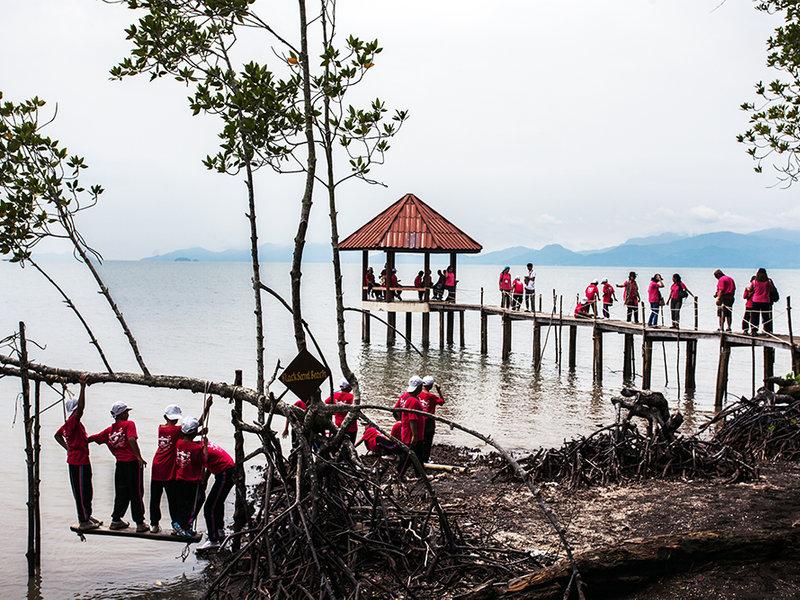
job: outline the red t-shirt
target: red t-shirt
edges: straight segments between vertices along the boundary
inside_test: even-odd
[[[128,443],[129,439],[138,439],[135,423],[129,420],[124,421],[116,421],[112,425],[101,432],[90,437],[88,441],[93,441],[102,444],[106,444],[118,462],[129,462],[138,460],[136,456]]]
[[[588,302],[593,302],[596,298],[599,292],[598,287],[594,284],[590,284],[585,291],[585,295]]]
[[[523,294],[524,290],[524,286],[523,286],[522,282],[517,279],[513,281],[513,290],[515,294]]]
[[[418,436],[420,440],[424,431],[425,425],[425,417],[413,413],[401,412],[401,422],[400,439],[404,444],[411,444],[413,438],[411,429],[412,423],[416,423]],[[412,410],[425,411],[424,407],[418,398],[405,391],[399,398],[395,405],[395,408],[402,408]]]
[[[448,287],[453,287],[456,285],[455,272],[451,272],[447,271],[445,275],[445,286]]]
[[[603,284],[602,294],[603,304],[611,304],[613,301],[614,287],[606,282],[605,284]]]
[[[354,399],[353,393],[340,391],[334,393],[333,397],[328,397],[325,401],[326,404],[352,404]],[[334,413],[334,423],[336,427],[340,427],[348,413],[346,412]],[[347,430],[348,433],[353,432],[357,432],[358,426],[357,421],[353,421],[350,425]]]
[[[235,466],[235,462],[231,456],[221,447],[212,443],[208,443],[207,450],[207,456],[206,465],[209,472],[215,475],[220,473]]]
[[[375,451],[377,447],[377,439],[380,434],[376,428],[372,427],[367,427],[364,432],[361,439],[365,444],[368,451]]]
[[[501,273],[499,280],[499,289],[502,291],[511,291],[511,275],[508,273]]]
[[[672,283],[670,290],[670,299],[675,300],[682,299],[680,295],[681,290],[686,289],[686,285],[682,282],[680,284],[676,283]]]
[[[656,303],[660,302],[661,298],[661,293],[659,283],[651,280],[648,286],[648,301],[651,303]]]
[[[730,277],[726,275],[723,275],[718,279],[717,288],[718,295],[727,294],[733,294],[735,291],[735,284],[734,280]]]
[[[151,479],[154,481],[170,481],[174,478],[176,447],[176,442],[181,433],[181,427],[178,425],[165,425],[159,425],[158,432],[158,446],[152,461],[152,466]]]
[[[308,410],[307,409],[307,406],[305,402],[301,399],[298,399],[298,400],[294,402],[294,406],[299,408],[304,411]]]
[[[176,443],[175,476],[175,480],[195,482],[202,480],[203,470],[203,443],[187,439],[183,437],[179,437]]]
[[[771,294],[772,282],[771,280],[763,281],[756,280],[751,283],[753,289],[752,296],[752,301],[756,303],[771,303]]]
[[[420,393],[418,397],[425,411],[431,414],[435,414],[436,406],[444,404],[444,400],[437,395],[430,392],[430,391],[423,389]]]
[[[56,433],[64,437],[67,444],[67,463],[71,465],[85,465],[90,464],[89,454],[88,439],[84,426],[74,411]]]
[[[393,438],[398,439],[400,439],[401,433],[402,424],[401,421],[396,421],[393,425],[391,429],[390,434]]]
[[[589,311],[589,304],[578,303],[575,308],[574,312],[574,316],[576,317],[588,315]]]

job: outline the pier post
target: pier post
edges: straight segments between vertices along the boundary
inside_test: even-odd
[[[488,355],[488,317],[485,312],[481,311],[480,318],[480,351],[482,355]]]
[[[541,326],[538,322],[534,321],[533,330],[533,344],[532,348],[534,367],[537,373],[540,371],[542,354],[541,349]]]
[[[454,337],[454,311],[449,309],[446,313],[447,317],[447,345],[453,345]]]
[[[243,530],[248,523],[247,504],[246,474],[244,464],[245,453],[243,433],[238,424],[243,421],[243,400],[238,396],[233,399],[233,408],[231,412],[231,419],[234,429],[234,454],[236,466],[235,495],[233,522],[233,532],[237,533]],[[238,552],[241,546],[241,536],[235,535],[232,540],[232,552]],[[235,369],[234,386],[243,386],[242,370]]]
[[[439,312],[439,346],[440,350],[444,349],[445,337],[445,317],[444,313],[441,309]]]
[[[465,348],[465,311],[461,310],[459,313],[459,343],[461,348]]]
[[[719,410],[722,408],[727,389],[728,379],[729,364],[731,349],[729,345],[725,342],[724,334],[721,335],[719,359],[715,395],[715,409]]]
[[[633,376],[633,353],[634,343],[633,334],[624,334],[623,361],[623,382],[630,382]]]
[[[512,336],[511,320],[505,313],[502,317],[502,360],[508,360],[511,350],[511,334]]]
[[[602,331],[595,325],[593,328],[593,381],[598,384],[602,383],[603,377],[603,344]]]
[[[387,315],[387,346],[394,346],[396,339],[396,319],[397,313],[393,311],[389,311]]]
[[[422,348],[428,348],[430,344],[430,312],[422,312]]]
[[[642,388],[645,390],[649,390],[651,385],[652,361],[652,340],[644,333],[643,338],[642,352],[643,356],[642,361]]]
[[[763,347],[763,373],[765,382],[769,378],[773,377],[774,375],[775,349],[770,347]],[[770,383],[765,383],[766,386],[771,392],[774,388],[774,384]]]
[[[686,347],[684,385],[686,392],[694,392],[696,389],[696,375],[697,353],[697,340],[686,340]]]
[[[370,344],[370,326],[371,322],[370,311],[366,310],[362,312],[362,343]]]
[[[574,371],[576,367],[576,359],[577,337],[577,329],[578,329],[576,325],[570,325],[569,328],[568,361],[568,367],[570,371]]]
[[[412,333],[412,312],[405,312],[405,326],[406,346],[410,347],[411,343]]]

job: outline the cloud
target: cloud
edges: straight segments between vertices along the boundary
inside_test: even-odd
[[[542,213],[536,219],[539,224],[548,225],[558,225],[564,222],[547,213]]]
[[[719,221],[721,217],[720,212],[705,205],[699,205],[689,208],[689,214],[695,218],[695,220],[701,223],[715,223]]]

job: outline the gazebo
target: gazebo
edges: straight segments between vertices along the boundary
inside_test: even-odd
[[[387,311],[391,327],[387,331],[387,342],[394,343],[394,328],[397,312],[406,312],[406,332],[410,334],[412,312],[423,312],[423,346],[428,344],[429,330],[430,289],[405,286],[392,287],[388,285],[375,288],[384,292],[382,300],[370,300],[365,282],[368,267],[370,251],[383,251],[386,255],[386,268],[390,278],[397,253],[412,253],[423,254],[424,269],[426,276],[430,270],[431,254],[449,254],[449,265],[456,271],[458,253],[477,253],[482,250],[482,246],[414,194],[406,194],[401,198],[339,243],[339,251],[362,251],[362,301],[364,310],[374,309]],[[394,297],[396,291],[422,291],[422,300],[399,300]],[[365,341],[369,341],[369,318],[366,314],[363,328]]]

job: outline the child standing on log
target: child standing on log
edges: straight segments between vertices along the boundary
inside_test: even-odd
[[[123,402],[117,402],[112,407],[110,413],[115,420],[112,425],[101,432],[89,437],[87,441],[106,445],[116,459],[114,482],[115,486],[115,497],[112,518],[109,528],[115,530],[127,529],[130,525],[123,518],[130,504],[132,517],[137,526],[136,533],[143,533],[149,531],[149,527],[144,518],[143,485],[143,470],[147,463],[142,457],[137,440],[138,436],[134,422],[129,420],[130,408]]]
[[[151,494],[149,507],[151,522],[151,533],[160,533],[161,505],[162,492],[166,493],[171,523],[174,519],[176,512],[174,484],[176,447],[176,443],[181,434],[181,428],[177,423],[182,415],[181,407],[175,405],[170,405],[165,408],[164,415],[165,423],[158,427],[158,446],[152,462],[151,481],[150,490]]]
[[[92,517],[92,500],[93,496],[92,475],[88,443],[88,439],[85,428],[81,421],[85,409],[86,374],[80,374],[80,392],[77,400],[72,398],[66,402],[67,419],[54,435],[55,439],[66,451],[70,482],[77,509],[80,530],[97,529],[102,523]]]
[[[433,376],[428,375],[423,378],[423,389],[419,395],[419,400],[425,411],[430,414],[435,414],[437,406],[444,404],[444,400],[441,396],[441,392],[435,381]],[[436,426],[436,420],[432,418],[425,418],[424,432],[423,437],[423,456],[419,459],[424,463],[429,462]],[[436,393],[431,392],[435,385]]]
[[[212,443],[207,443],[205,450],[205,459],[208,476],[214,475],[214,482],[206,498],[204,509],[204,514],[207,530],[207,540],[197,550],[201,550],[219,546],[225,537],[224,515],[226,499],[235,482],[236,474],[235,462],[229,454],[221,447]]]
[[[398,413],[401,426],[400,431],[400,439],[421,461],[423,454],[423,437],[426,418],[420,415],[403,411]],[[423,380],[418,376],[412,376],[410,380],[406,391],[398,398],[394,408],[422,411],[425,409],[418,398],[423,388]],[[406,470],[410,459],[407,455],[400,463],[400,476],[402,477]]]
[[[204,491],[201,485],[203,478],[205,443],[193,439],[198,435],[200,427],[200,421],[193,417],[186,417],[181,426],[181,434],[176,443],[175,480],[175,493],[177,512],[172,524],[174,535],[185,537],[195,537],[194,525],[198,511],[202,505]]]

